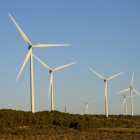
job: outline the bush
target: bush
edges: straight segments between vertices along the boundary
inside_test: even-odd
[[[69,129],[70,125],[70,122],[66,120],[63,121],[63,126],[68,127]]]
[[[54,125],[63,126],[63,122],[61,118],[55,118],[53,122]]]

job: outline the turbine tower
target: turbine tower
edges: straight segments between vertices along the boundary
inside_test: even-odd
[[[93,102],[97,100],[95,100],[90,102],[86,102],[85,100],[80,97],[87,105],[86,110],[86,114],[88,114],[88,104]]]
[[[139,93],[133,88],[132,87],[133,85],[134,72],[133,70],[133,73],[131,83],[131,87],[127,89],[122,91],[123,92],[130,90],[131,103],[131,114],[133,117],[133,107],[132,94],[132,88],[135,92],[140,95],[140,93]],[[119,92],[115,94],[121,93],[122,92]]]
[[[44,63],[34,55],[33,55],[36,59],[44,65],[49,71],[51,76],[50,77],[50,83],[48,96],[49,98],[50,91],[51,89],[51,110],[54,110],[54,106],[53,95],[53,71],[55,71],[65,67],[73,64],[77,62],[72,63],[62,66],[56,68],[52,70],[51,68],[50,68]]]
[[[32,49],[35,47],[45,47],[60,46],[68,46],[68,44],[42,44],[32,45],[26,36],[15,21],[9,13],[8,13],[11,18],[20,32],[22,36],[25,41],[25,42],[29,44],[28,48],[29,50],[27,54],[23,64],[17,77],[16,81],[17,81],[26,63],[30,56],[30,83],[31,97],[31,110],[33,114],[35,110],[34,107],[34,90],[33,75],[33,62],[32,53]]]
[[[123,73],[125,72],[123,72],[118,74],[110,77],[107,79],[106,79],[93,70],[90,68],[88,68],[100,77],[100,78],[104,80],[105,84],[105,101],[106,113],[106,117],[108,117],[108,111],[107,98],[107,80],[109,80]]]

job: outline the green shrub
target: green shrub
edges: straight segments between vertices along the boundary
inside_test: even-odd
[[[70,127],[70,122],[66,120],[63,121],[63,126],[68,127]]]
[[[63,126],[63,120],[60,118],[55,118],[53,122],[54,125]]]

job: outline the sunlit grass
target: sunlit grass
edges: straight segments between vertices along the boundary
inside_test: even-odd
[[[128,132],[131,133],[129,132],[135,133],[139,133],[140,131],[140,129],[132,128],[98,128],[99,131],[110,132],[121,132],[119,133],[124,132]]]

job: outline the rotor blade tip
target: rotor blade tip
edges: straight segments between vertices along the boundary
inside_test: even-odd
[[[70,46],[70,44],[65,44],[66,46]]]
[[[8,13],[10,17],[12,16]]]
[[[65,45],[61,45],[64,46],[70,46],[70,44],[63,44]]]

